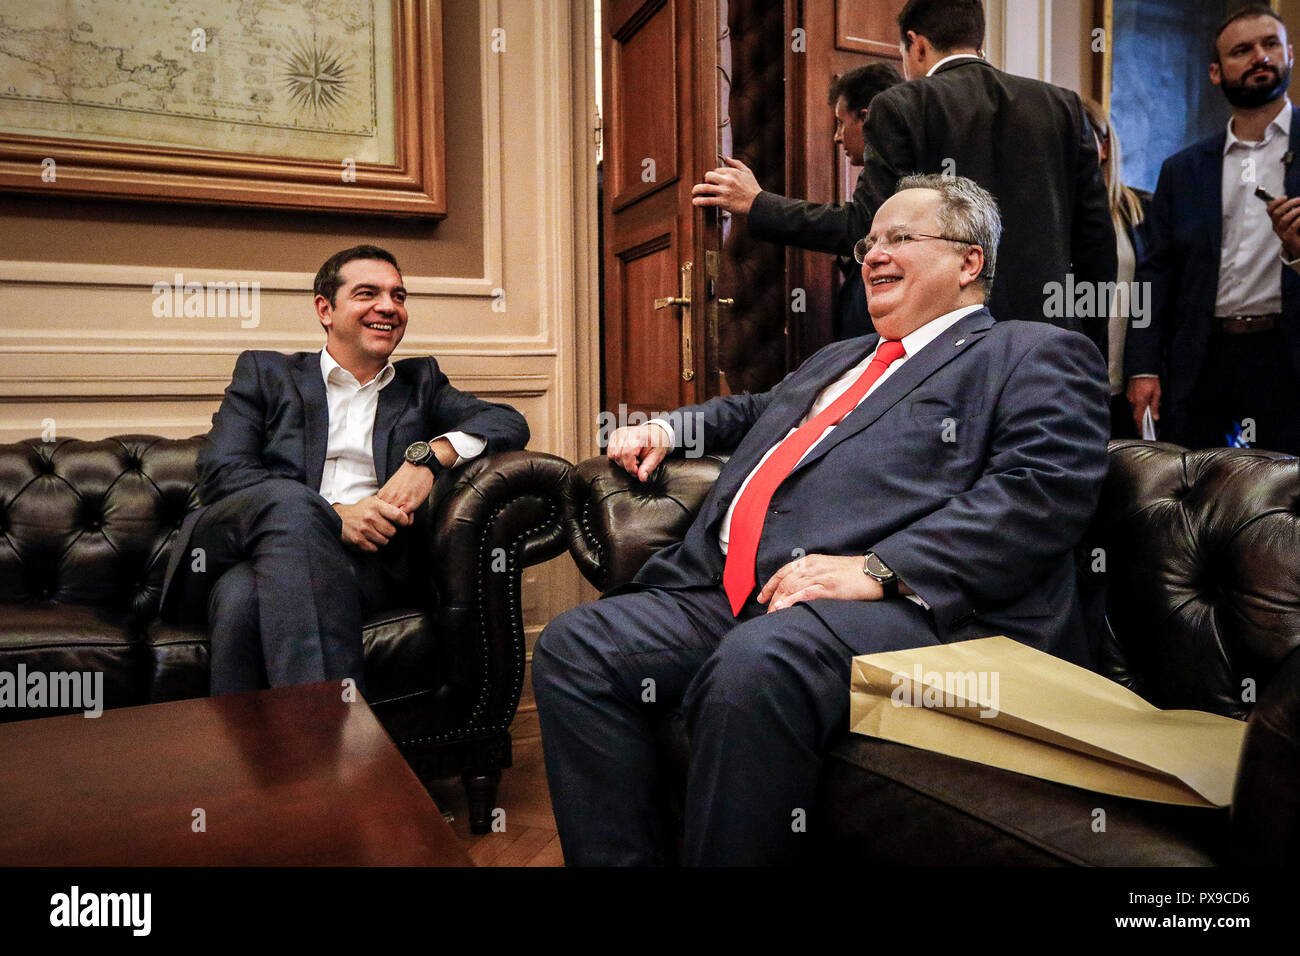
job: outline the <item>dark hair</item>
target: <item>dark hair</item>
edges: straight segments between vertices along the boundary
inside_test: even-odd
[[[901,40],[907,50],[912,47],[907,35],[909,31],[926,38],[936,51],[944,52],[961,48],[979,49],[983,45],[985,29],[984,9],[980,0],[909,0],[897,18]]]
[[[341,267],[351,261],[365,259],[387,261],[400,273],[400,268],[394,256],[389,252],[377,246],[366,244],[362,244],[338,252],[331,256],[320,268],[314,279],[313,290],[314,294],[326,297],[334,307],[336,294],[342,283],[340,272]]]
[[[873,63],[851,69],[833,79],[829,91],[829,104],[833,109],[840,98],[844,97],[849,113],[867,108],[876,95],[903,81],[902,77],[893,65],[885,63]]]
[[[1277,12],[1265,3],[1249,3],[1233,12],[1219,24],[1213,36],[1211,54],[1213,63],[1220,63],[1217,43],[1219,38],[1228,27],[1239,20],[1263,16],[1270,17],[1285,27],[1285,23]]]

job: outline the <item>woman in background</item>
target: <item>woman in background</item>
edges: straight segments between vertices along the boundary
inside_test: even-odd
[[[1151,193],[1125,186],[1121,176],[1121,149],[1118,136],[1101,105],[1085,97],[1083,103],[1096,140],[1100,165],[1108,191],[1110,210],[1117,238],[1118,268],[1117,285],[1127,287],[1133,281],[1137,265],[1145,254],[1147,241],[1143,224],[1147,221],[1152,197]],[[1112,438],[1138,438],[1129,404],[1126,398],[1123,368],[1124,346],[1129,317],[1117,296],[1112,302],[1109,320],[1109,351],[1108,360],[1111,400]]]

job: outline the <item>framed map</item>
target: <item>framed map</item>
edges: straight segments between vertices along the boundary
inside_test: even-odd
[[[39,4],[0,0],[0,188],[7,191],[262,206],[435,218],[445,216],[441,0],[67,0]]]

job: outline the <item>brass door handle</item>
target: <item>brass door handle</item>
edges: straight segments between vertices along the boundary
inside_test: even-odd
[[[717,298],[717,306],[728,308],[734,307],[735,303],[734,298],[724,297]]]
[[[682,367],[681,372],[682,379],[689,382],[694,378],[692,341],[691,336],[692,317],[691,278],[693,263],[689,261],[682,264],[680,269],[681,283],[681,296],[654,298],[654,309],[675,308],[680,309]]]

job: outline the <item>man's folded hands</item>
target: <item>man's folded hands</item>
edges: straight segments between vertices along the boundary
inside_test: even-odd
[[[344,542],[367,552],[377,552],[381,546],[387,543],[396,532],[398,526],[409,526],[414,520],[409,514],[394,504],[383,500],[377,495],[371,495],[352,505],[335,503],[333,507],[343,520],[342,538]]]

